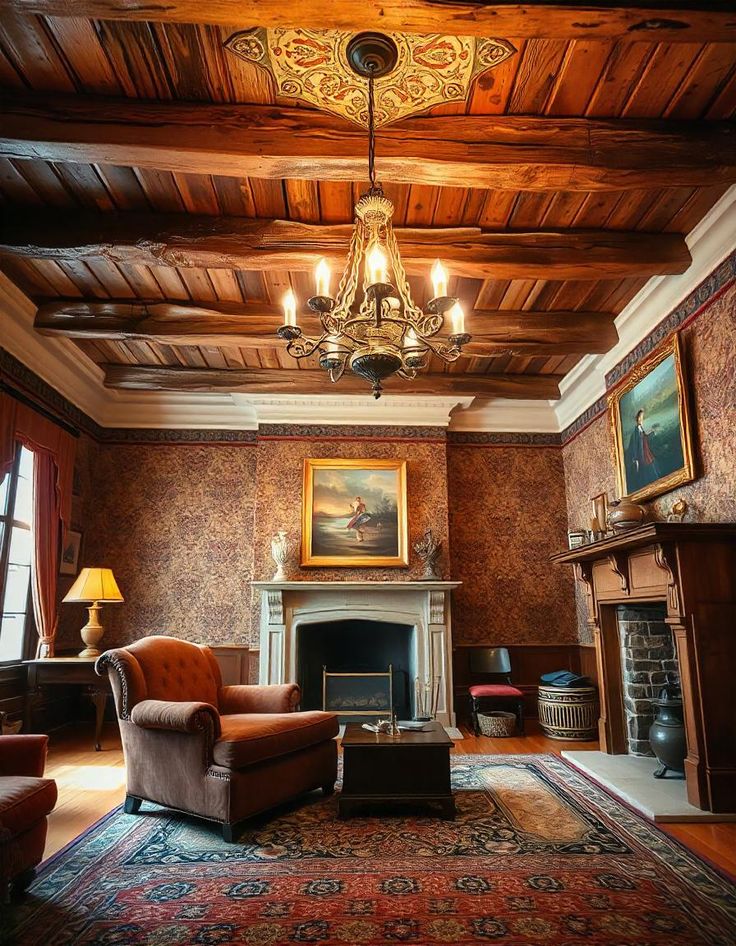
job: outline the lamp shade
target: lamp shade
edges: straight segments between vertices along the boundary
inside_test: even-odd
[[[111,569],[107,568],[83,568],[69,591],[64,598],[63,602],[122,602],[124,599],[119,589]]]

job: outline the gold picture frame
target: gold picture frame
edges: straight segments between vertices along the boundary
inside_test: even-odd
[[[305,458],[303,480],[301,565],[307,567],[408,567],[408,531],[406,489],[406,461],[396,459],[317,459]]]
[[[685,374],[682,361],[679,335],[675,334],[656,349],[631,371],[607,399],[619,496],[628,496],[634,501],[647,500],[668,492],[695,479],[691,426]]]

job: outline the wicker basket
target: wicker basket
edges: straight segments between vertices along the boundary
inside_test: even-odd
[[[503,711],[494,711],[487,713],[477,713],[479,727],[482,734],[489,737],[508,737],[513,735],[515,731],[517,719],[515,714]]]

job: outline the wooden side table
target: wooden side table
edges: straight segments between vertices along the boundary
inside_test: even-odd
[[[112,693],[107,674],[103,677],[97,676],[94,669],[96,657],[66,657],[40,658],[22,662],[28,667],[28,688],[24,716],[24,728],[30,732],[33,727],[33,716],[35,708],[45,687],[57,685],[75,685],[83,687],[85,693],[95,707],[95,732],[94,747],[96,751],[101,751],[101,734],[107,697]]]

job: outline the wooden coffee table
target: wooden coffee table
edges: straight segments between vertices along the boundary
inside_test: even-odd
[[[402,731],[399,737],[375,734],[362,728],[357,722],[347,724],[342,743],[344,763],[343,786],[338,802],[339,817],[344,818],[360,809],[382,803],[438,804],[443,818],[454,819],[456,811],[450,781],[450,753],[453,743],[439,723],[427,723],[427,731],[419,732]]]

